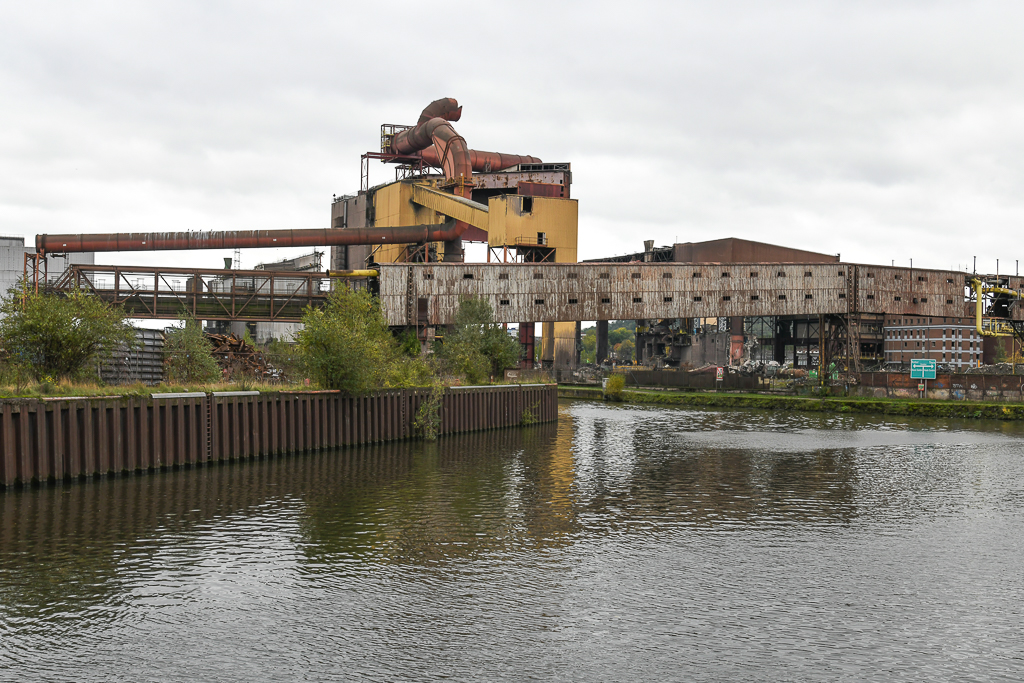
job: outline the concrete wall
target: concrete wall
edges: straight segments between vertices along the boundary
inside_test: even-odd
[[[935,380],[927,380],[926,398],[940,400],[978,400],[1018,402],[1024,400],[1024,375],[942,374],[938,374]],[[913,379],[907,373],[861,373],[859,386],[851,387],[851,393],[859,396],[879,398],[915,398],[919,396],[918,386],[921,380]]]

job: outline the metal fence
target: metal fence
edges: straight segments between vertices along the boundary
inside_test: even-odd
[[[626,370],[624,373],[627,386],[661,386],[678,388],[736,390],[753,390],[768,389],[767,379],[756,376],[745,376],[726,372],[721,380],[716,379],[716,373],[713,368],[711,372],[697,372],[650,370]]]
[[[106,385],[121,385],[141,382],[148,385],[157,385],[163,381],[164,345],[164,334],[161,330],[139,329],[135,332],[140,344],[132,350],[122,349],[116,350],[109,359],[105,359],[100,366],[100,378]]]

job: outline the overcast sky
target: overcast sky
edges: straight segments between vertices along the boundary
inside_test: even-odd
[[[360,153],[379,148],[380,123],[413,123],[427,102],[453,96],[465,107],[457,129],[472,147],[573,163],[573,196],[580,201],[580,259],[639,250],[645,238],[662,244],[737,236],[843,255],[844,260],[944,268],[962,266],[977,254],[980,270],[1013,269],[1024,227],[1024,2],[767,2],[269,3],[0,2],[0,232],[34,238],[35,233],[328,227],[331,195],[358,191]],[[218,265],[222,253],[97,255],[100,263]],[[244,254],[243,266],[294,252]],[[390,167],[373,165],[371,182],[393,178]]]

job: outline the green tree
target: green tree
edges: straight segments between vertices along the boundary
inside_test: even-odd
[[[121,308],[106,303],[77,289],[66,294],[42,293],[24,295],[17,285],[9,291],[0,306],[4,317],[0,322],[0,341],[6,362],[37,379],[47,377],[57,380],[79,377],[93,367],[96,362],[119,347],[134,347],[137,343],[134,329],[125,319]]]
[[[402,354],[399,343],[391,333],[379,305],[379,300],[364,290],[352,291],[345,285],[339,285],[331,294],[324,308],[307,308],[303,314],[303,329],[296,334],[296,351],[309,378],[326,388],[337,389],[355,394],[383,387],[411,386],[429,383],[429,373],[424,363],[418,359]]]
[[[632,330],[625,327],[618,327],[610,330],[608,343],[613,348],[617,346],[623,341],[627,339],[632,339],[635,335],[635,330]]]
[[[586,363],[596,363],[596,328],[588,328],[582,331],[582,339],[581,362]]]
[[[493,320],[493,312],[488,302],[478,298],[467,298],[462,300],[453,325],[448,327],[437,355],[447,372],[464,375],[469,383],[476,384],[486,382],[489,376],[500,377],[505,369],[516,366],[520,357],[520,347],[518,341]]]
[[[617,357],[619,363],[631,363],[633,360],[635,352],[635,345],[633,341],[627,338],[614,347]]]
[[[182,318],[183,327],[167,330],[164,337],[164,346],[166,378],[168,382],[187,384],[199,384],[213,382],[222,377],[221,369],[216,360],[212,355],[212,347],[200,325],[193,317]]]

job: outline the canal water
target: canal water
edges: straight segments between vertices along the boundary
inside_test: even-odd
[[[563,402],[559,424],[454,436],[433,444],[410,442],[0,493],[0,680],[148,681],[497,680],[502,679],[752,681],[1019,680],[1024,677],[1024,428],[1019,424],[610,406]]]

